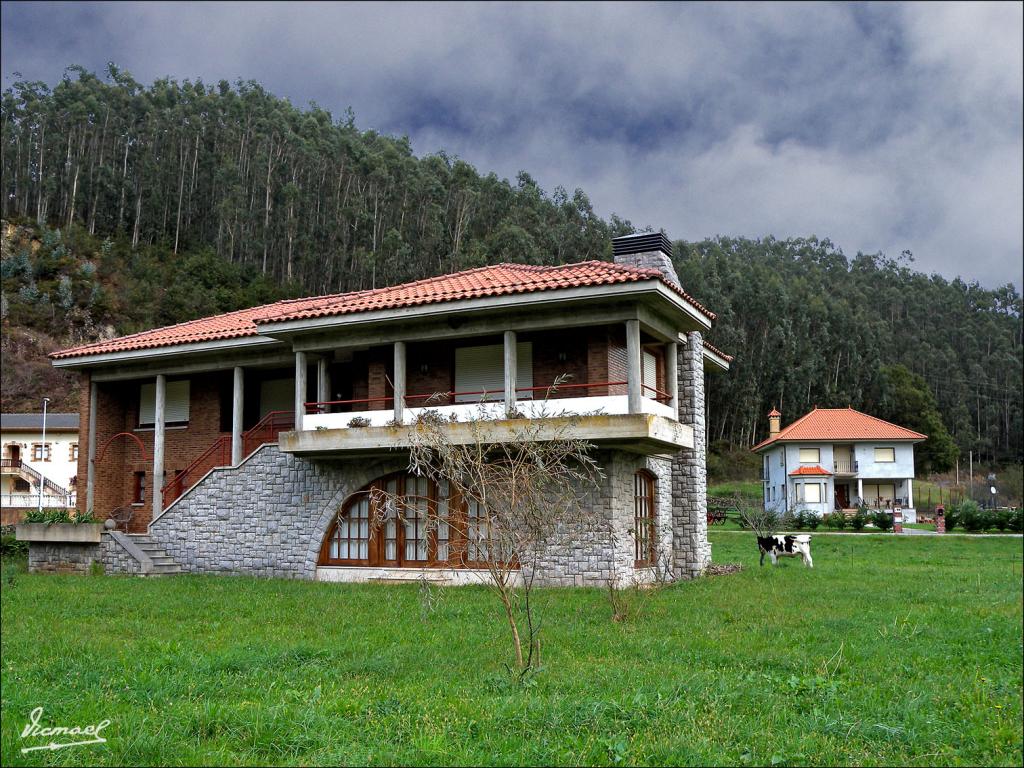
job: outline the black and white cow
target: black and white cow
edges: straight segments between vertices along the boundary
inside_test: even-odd
[[[760,552],[760,563],[763,567],[765,554],[769,554],[773,565],[777,565],[779,557],[802,557],[804,564],[813,569],[813,563],[810,551],[810,545],[811,535],[773,535],[765,537],[758,536],[757,539]]]

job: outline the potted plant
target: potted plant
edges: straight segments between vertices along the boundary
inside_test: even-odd
[[[75,514],[73,510],[57,508],[31,510],[26,514],[24,521],[15,526],[16,539],[22,541],[46,543],[78,543],[87,544],[100,542],[103,528],[102,524],[96,520],[91,511],[81,514]]]

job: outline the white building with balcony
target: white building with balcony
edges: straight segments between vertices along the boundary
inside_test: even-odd
[[[926,439],[925,435],[849,408],[835,409],[816,408],[785,427],[781,427],[781,414],[774,409],[769,414],[769,437],[751,450],[762,455],[762,477],[765,506],[781,513],[805,510],[820,516],[835,510],[848,511],[860,506],[890,510],[900,508],[907,523],[916,521],[913,492],[914,468],[914,445]]]
[[[0,414],[0,505],[4,524],[12,524],[25,509],[38,507],[40,500],[40,486],[42,486],[42,507],[47,508],[69,508],[75,506],[75,484],[78,468],[78,442],[79,414],[48,413],[46,417],[46,431],[43,435],[43,417],[41,413]]]

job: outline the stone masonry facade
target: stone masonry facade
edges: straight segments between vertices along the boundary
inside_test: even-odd
[[[266,445],[237,467],[216,469],[150,524],[149,534],[186,572],[231,573],[306,579],[315,578],[322,541],[336,513],[348,496],[377,478],[406,467],[400,459],[313,461],[282,452],[274,445]],[[607,476],[588,501],[598,513],[591,517],[595,530],[564,529],[538,559],[534,583],[552,586],[605,586],[610,578],[623,584],[654,579],[653,568],[634,568],[634,473],[644,468],[656,479],[656,526],[661,567],[670,567],[673,550],[672,530],[671,463],[667,458],[650,458],[620,451],[603,451],[599,460]]]
[[[85,544],[77,543],[51,543],[31,542],[29,547],[28,570],[34,573],[73,573],[87,575],[91,573],[94,562],[101,563],[106,574],[137,574],[141,572],[140,563],[130,554],[109,534],[104,534],[100,543]]]
[[[681,345],[677,356],[679,417],[680,423],[691,425],[693,429],[694,449],[681,451],[673,460],[672,478],[673,514],[673,564],[675,578],[693,578],[702,574],[711,560],[711,548],[707,535],[707,517],[705,402],[702,334],[695,331],[688,334],[686,346]]]

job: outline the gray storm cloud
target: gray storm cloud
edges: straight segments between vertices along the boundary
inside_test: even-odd
[[[100,70],[112,59],[144,82],[167,75],[180,79],[254,79],[299,105],[314,101],[338,114],[351,105],[361,127],[409,136],[418,154],[445,150],[505,177],[525,168],[545,187],[582,187],[603,216],[613,212],[689,240],[720,234],[829,237],[847,252],[913,250],[919,270],[980,280],[983,284],[1022,283],[1022,165],[1022,4],[795,5],[485,4],[109,4],[3,4],[1,70],[5,87],[16,73],[53,83],[69,63]]]

